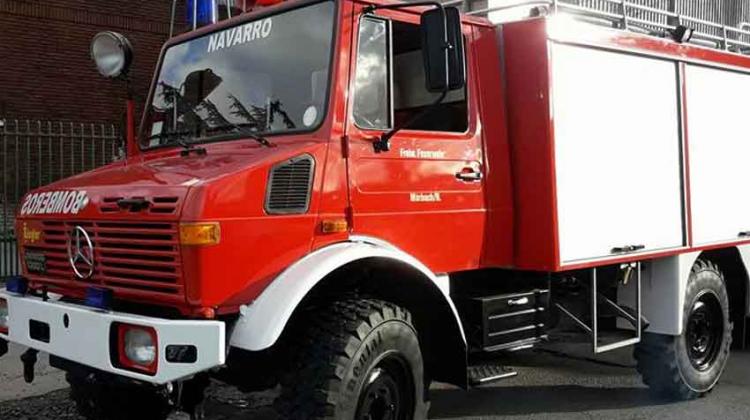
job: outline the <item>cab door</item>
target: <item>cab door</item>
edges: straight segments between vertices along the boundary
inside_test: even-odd
[[[352,234],[370,236],[389,242],[420,260],[435,272],[447,272],[475,268],[479,262],[485,213],[483,190],[483,157],[481,139],[476,118],[475,86],[467,69],[467,87],[449,92],[443,102],[391,138],[389,151],[378,151],[374,142],[384,133],[417,115],[431,105],[440,94],[427,92],[418,14],[411,11],[376,10],[373,14],[362,14],[360,10],[356,16],[353,34],[354,62],[350,86],[347,131],[349,162],[350,197],[353,216]],[[469,28],[464,28],[467,64],[471,53]]]

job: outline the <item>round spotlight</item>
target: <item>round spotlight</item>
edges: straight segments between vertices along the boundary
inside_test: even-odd
[[[91,45],[91,56],[95,63],[100,74],[108,78],[117,78],[126,74],[132,62],[133,54],[131,45],[127,38],[121,34],[109,31],[101,32],[94,36]]]

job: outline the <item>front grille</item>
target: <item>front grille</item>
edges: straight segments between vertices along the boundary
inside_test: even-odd
[[[163,215],[168,214],[174,214],[178,207],[179,197],[173,196],[158,196],[150,198],[144,197],[129,197],[116,196],[112,197],[104,197],[98,209],[103,213],[136,213],[140,212]],[[135,208],[121,207],[118,202],[126,198],[145,199],[149,203],[142,208]]]
[[[43,226],[43,235],[39,244],[25,245],[24,250],[44,253],[46,261],[46,270],[44,274],[29,273],[30,281],[44,284],[82,286],[96,285],[110,288],[114,290],[144,291],[174,295],[183,295],[183,287],[178,238],[178,227],[176,223],[155,222],[86,221],[79,222],[44,221]],[[68,258],[68,242],[77,225],[83,228],[88,234],[93,244],[94,252],[94,268],[92,276],[86,279],[77,278]],[[88,273],[88,267],[83,263],[79,263],[79,272]]]

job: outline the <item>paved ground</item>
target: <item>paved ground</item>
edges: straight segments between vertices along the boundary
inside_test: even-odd
[[[606,366],[577,359],[586,353],[579,348],[565,348],[573,357],[545,352],[538,352],[516,357],[514,363],[520,374],[518,378],[469,392],[438,385],[433,387],[431,419],[624,419],[697,420],[710,419],[743,420],[750,419],[750,352],[735,353],[720,386],[710,397],[687,403],[669,403],[652,398],[641,384],[632,367],[632,362],[626,352],[608,356]],[[37,420],[78,420],[68,399],[62,376],[55,371],[42,366],[38,375],[38,381],[30,386],[23,383],[17,348],[13,352],[0,360],[0,419]],[[242,395],[227,387],[216,384],[209,391],[208,420],[242,420],[271,418],[266,407],[273,398],[273,393]],[[185,415],[175,414],[173,420],[186,419]]]

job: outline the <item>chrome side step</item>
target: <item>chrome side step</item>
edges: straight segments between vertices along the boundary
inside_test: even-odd
[[[518,372],[508,367],[495,365],[478,365],[476,366],[469,366],[467,374],[468,372],[469,385],[472,387],[476,387],[506,379],[512,378],[517,376]]]

